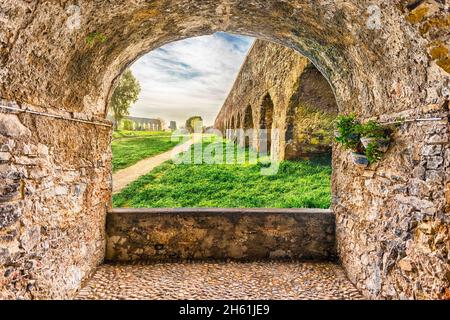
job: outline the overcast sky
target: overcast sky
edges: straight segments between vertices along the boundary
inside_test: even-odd
[[[165,119],[168,125],[170,120],[176,120],[178,126],[183,125],[187,118],[194,115],[199,115],[203,117],[205,125],[212,125],[219,111],[231,88],[248,51],[254,40],[253,38],[233,35],[225,33],[217,33],[213,35],[193,38],[171,43],[153,51],[138,60],[131,68],[132,72],[140,82],[142,90],[138,102],[130,109],[130,115],[138,117],[161,118]]]

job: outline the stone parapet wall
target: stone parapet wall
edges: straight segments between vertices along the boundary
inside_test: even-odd
[[[231,259],[240,260],[273,259],[330,260],[335,258],[335,222],[334,215],[330,210],[298,209],[114,209],[107,217],[107,242],[106,259],[110,261],[166,261],[192,259]]]

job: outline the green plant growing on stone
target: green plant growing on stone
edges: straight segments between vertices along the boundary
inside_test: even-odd
[[[338,116],[336,124],[336,141],[342,144],[345,149],[353,150],[353,159],[354,163],[363,166],[380,161],[383,155],[388,149],[390,143],[391,129],[383,126],[376,121],[371,120],[362,125],[357,119],[355,115],[351,114],[346,116]]]
[[[371,120],[366,123],[359,126],[358,130],[361,137],[370,138],[386,138],[387,134],[386,133],[386,129],[381,126],[378,122]]]
[[[377,162],[380,161],[384,153],[379,149],[379,147],[378,143],[374,142],[370,142],[365,149],[365,154],[369,162],[369,164],[372,164]]]
[[[96,31],[95,31],[93,32],[92,32],[86,37],[86,41],[88,45],[92,47],[97,41],[100,43],[102,43],[106,42],[107,38],[105,35]]]
[[[348,115],[341,115],[337,117],[336,122],[336,136],[335,138],[337,142],[343,145],[345,149],[353,150],[355,151],[359,149],[360,139],[360,125],[356,118],[354,114]]]

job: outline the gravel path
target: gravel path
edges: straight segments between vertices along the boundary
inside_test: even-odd
[[[124,189],[127,185],[136,180],[143,175],[148,173],[158,166],[167,161],[171,160],[173,155],[183,152],[187,151],[194,142],[191,140],[184,144],[176,147],[168,151],[158,155],[148,158],[144,159],[133,165],[127,168],[120,170],[113,174],[113,194],[119,193],[120,191]]]
[[[77,299],[132,299],[169,300],[188,299],[192,300],[213,299],[242,299],[246,300],[259,299],[263,300],[292,299],[298,300],[321,299],[364,299],[346,277],[342,268],[338,265],[331,263],[273,262],[255,262],[245,263],[229,262],[225,263],[203,262],[183,263],[139,264],[129,265],[101,265],[92,278],[85,283],[83,288],[78,294]]]

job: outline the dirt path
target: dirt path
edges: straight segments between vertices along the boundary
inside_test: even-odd
[[[130,167],[120,170],[113,174],[113,194],[119,193],[122,190],[129,184],[134,181],[138,179],[139,177],[148,173],[156,167],[169,160],[171,160],[173,155],[176,154],[187,151],[193,143],[193,139],[184,144],[176,147],[164,153],[148,158],[142,160]]]

